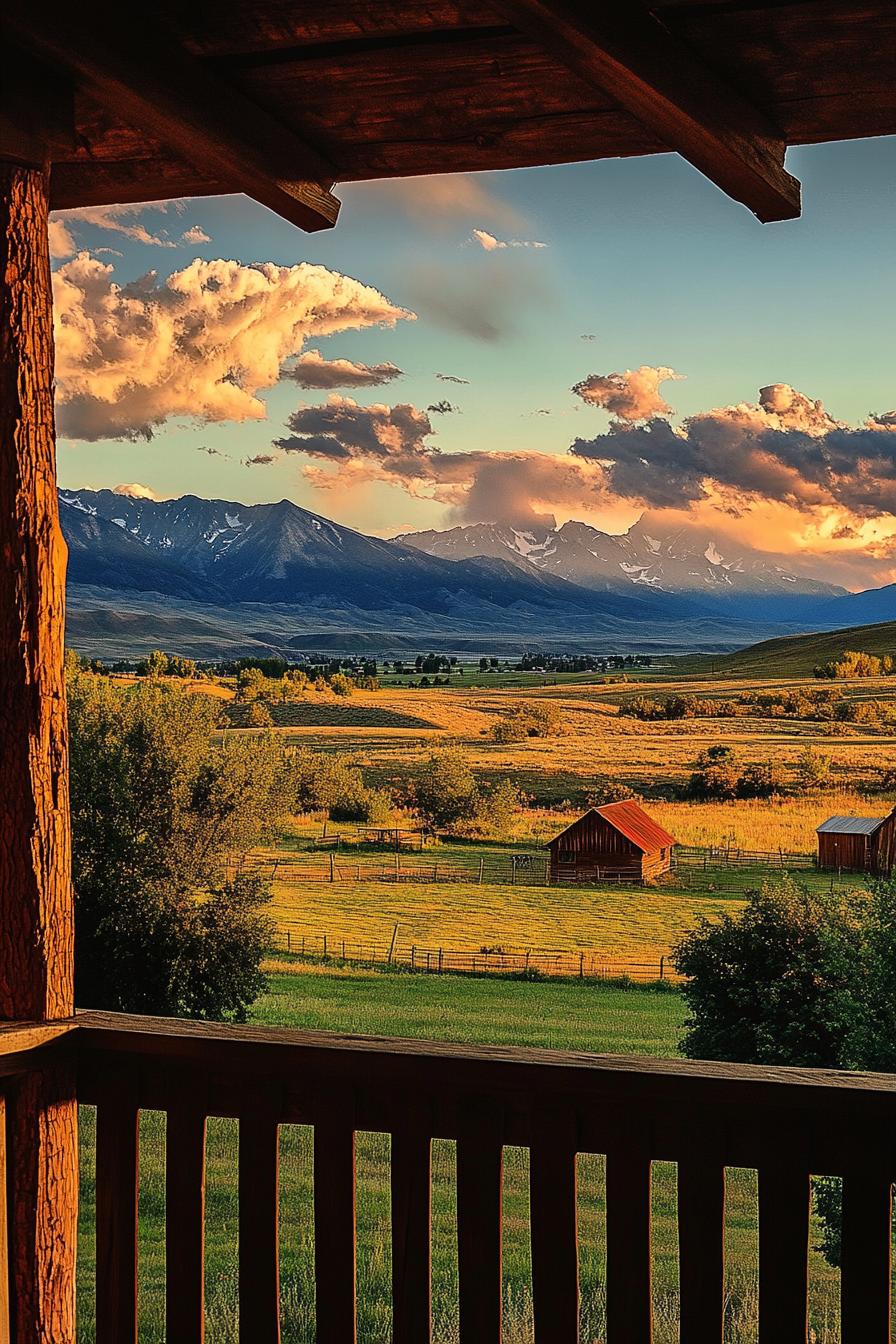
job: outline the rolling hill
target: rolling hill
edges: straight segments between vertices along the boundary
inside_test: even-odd
[[[678,658],[673,660],[676,671],[707,675],[755,678],[811,675],[815,666],[835,659],[846,650],[864,651],[879,657],[887,654],[896,655],[896,620],[881,623],[848,627],[842,629],[768,639],[729,654]]]

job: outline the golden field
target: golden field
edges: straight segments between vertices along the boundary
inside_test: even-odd
[[[635,691],[658,695],[687,692],[720,699],[750,689],[817,688],[818,682],[668,681],[518,688],[402,688],[357,693],[345,700],[319,698],[282,707],[279,732],[292,744],[348,755],[373,785],[399,785],[434,748],[450,743],[461,748],[479,778],[488,783],[510,778],[530,798],[507,834],[477,845],[444,843],[404,862],[476,865],[479,854],[508,856],[514,848],[535,852],[582,811],[590,795],[612,780],[638,791],[651,815],[683,844],[812,854],[816,827],[830,814],[886,814],[894,804],[891,796],[868,794],[875,773],[896,763],[896,736],[887,730],[761,716],[642,722],[618,714],[619,700]],[[653,887],[566,888],[514,885],[502,880],[470,881],[385,880],[375,854],[343,862],[332,883],[326,856],[301,854],[321,822],[295,819],[266,857],[287,859],[274,880],[273,914],[281,930],[387,946],[396,925],[404,948],[588,950],[616,960],[657,961],[697,919],[736,910],[748,886],[757,886],[768,873],[764,868],[672,877]],[[812,795],[718,802],[683,801],[677,798],[699,752],[719,742],[734,748],[743,764],[774,761],[793,776],[808,745],[832,761],[830,785]],[[562,711],[563,733],[510,744],[495,744],[489,732],[513,704],[548,699]],[[893,679],[846,685],[847,694],[890,700],[896,691]],[[822,874],[808,874],[815,883],[828,881]]]

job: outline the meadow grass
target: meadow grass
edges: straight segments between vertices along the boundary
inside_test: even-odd
[[[661,1056],[675,1054],[685,1010],[678,993],[600,985],[343,972],[339,974],[274,975],[253,1016],[260,1023],[455,1041],[539,1046]],[[284,1344],[310,1344],[314,1337],[311,1133],[305,1126],[283,1126],[281,1141],[281,1272]],[[389,1136],[364,1133],[358,1138],[358,1259],[360,1344],[387,1344],[391,1336]],[[208,1344],[235,1344],[237,1333],[237,1274],[236,1122],[214,1117],[208,1127],[207,1262],[206,1266]],[[164,1116],[147,1112],[141,1120],[140,1237],[140,1337],[142,1344],[161,1344],[164,1334]],[[528,1233],[528,1153],[510,1147],[505,1151],[504,1232],[504,1295],[507,1344],[527,1344],[531,1339],[531,1264]],[[755,1340],[757,1255],[755,1174],[733,1170],[729,1175],[726,1241],[729,1255],[727,1344]],[[433,1293],[436,1344],[456,1344],[457,1274],[454,1145],[438,1140],[433,1154]],[[605,1233],[604,1162],[598,1154],[579,1157],[583,1341],[601,1341],[604,1333]],[[656,1339],[661,1344],[678,1340],[675,1170],[671,1164],[654,1164],[653,1215]],[[95,1191],[93,1175],[94,1114],[85,1107],[81,1127],[82,1201],[79,1252],[79,1340],[92,1339]],[[833,1344],[838,1335],[825,1324],[836,1316],[838,1277],[812,1252],[812,1320],[821,1344]]]

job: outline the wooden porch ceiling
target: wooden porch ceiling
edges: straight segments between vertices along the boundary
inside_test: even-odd
[[[56,0],[9,0],[3,15],[13,47],[39,61],[48,88],[68,79],[74,99],[70,125],[52,147],[52,206],[60,208],[243,190],[304,229],[330,227],[339,212],[333,182],[569,162],[676,150],[765,221],[799,214],[799,185],[782,167],[786,145],[896,133],[896,7],[888,0],[608,0],[310,0],[195,0],[189,6],[170,0],[137,9],[91,0],[74,7]]]

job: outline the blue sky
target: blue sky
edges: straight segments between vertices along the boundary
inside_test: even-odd
[[[896,138],[793,149],[787,166],[803,183],[804,212],[799,220],[764,226],[673,155],[444,179],[341,186],[342,216],[334,231],[304,235],[244,197],[213,198],[120,218],[176,247],[142,242],[76,216],[65,219],[71,245],[98,256],[122,286],[154,270],[161,281],[199,257],[291,266],[312,262],[371,286],[417,318],[306,341],[326,357],[397,364],[404,375],[388,385],[343,390],[361,405],[407,403],[422,410],[446,398],[456,410],[431,414],[427,443],[446,453],[565,455],[573,439],[604,434],[611,415],[569,390],[586,376],[663,365],[685,376],[661,386],[674,420],[755,400],[760,387],[782,382],[823,403],[831,418],[853,425],[895,406],[893,205],[896,200]],[[298,403],[323,403],[329,395],[283,380],[260,392],[268,418],[197,424],[176,416],[156,425],[150,441],[60,439],[59,478],[66,488],[140,482],[162,495],[193,493],[252,502],[285,497],[373,533],[445,525],[458,516],[457,504],[423,480],[409,490],[361,469],[338,474],[334,488],[317,489],[302,472],[310,460],[292,451],[261,468],[241,465],[248,456],[267,455]],[[612,528],[626,525],[644,503],[606,490],[581,511]],[[475,227],[500,240],[545,244],[484,250],[471,236]],[[561,518],[578,512],[567,488],[566,497],[542,501]],[[817,511],[809,528],[808,550],[823,552]],[[786,527],[780,550],[802,546]],[[179,241],[190,230],[207,234],[208,242]],[[873,535],[890,535],[887,509]],[[758,513],[745,531],[755,543]],[[440,382],[438,371],[468,381]]]

